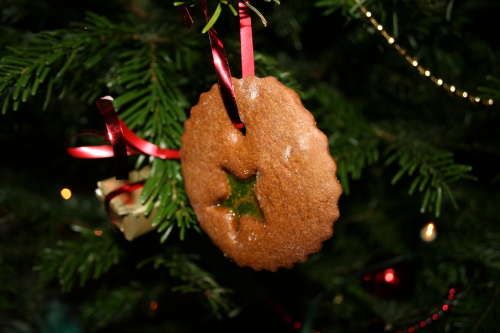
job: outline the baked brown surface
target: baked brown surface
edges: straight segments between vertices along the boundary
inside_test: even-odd
[[[185,124],[186,131],[182,138],[181,160],[186,192],[202,228],[225,255],[241,266],[249,266],[256,270],[266,269],[275,272],[279,267],[290,268],[296,263],[304,263],[309,255],[319,251],[323,242],[333,235],[333,224],[339,216],[337,203],[342,191],[336,176],[336,165],[329,153],[327,138],[316,126],[313,116],[303,107],[298,95],[275,79],[270,77],[260,79],[253,76],[248,76],[242,79],[233,79],[240,117],[246,126],[246,136],[233,126],[227,114],[217,84],[210,91],[201,95],[198,104],[192,108],[190,118]],[[238,219],[233,212],[220,204],[229,196],[228,172],[243,180],[256,175],[255,194],[265,220],[246,215]]]

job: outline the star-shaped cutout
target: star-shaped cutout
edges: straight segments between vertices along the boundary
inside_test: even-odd
[[[246,215],[254,218],[262,222],[264,221],[263,215],[259,204],[255,195],[255,190],[256,176],[253,176],[245,180],[240,179],[228,172],[227,176],[229,188],[229,196],[221,203],[221,207],[225,207],[231,211],[236,217],[238,226],[241,218]]]

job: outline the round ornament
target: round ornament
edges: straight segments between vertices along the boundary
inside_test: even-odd
[[[242,79],[233,79],[239,114],[245,126],[246,134],[234,127],[228,116],[217,84],[208,92],[201,95],[198,104],[193,107],[182,138],[181,160],[186,192],[202,228],[225,255],[241,266],[249,266],[256,270],[266,269],[274,272],[279,268],[290,268],[296,263],[305,262],[310,255],[320,250],[323,242],[333,235],[333,224],[339,216],[338,201],[342,191],[336,175],[336,165],[329,153],[327,137],[316,127],[312,114],[303,107],[298,95],[272,77],[262,78],[247,76]]]

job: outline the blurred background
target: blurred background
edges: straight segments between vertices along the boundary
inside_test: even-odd
[[[216,81],[208,38],[201,32],[206,22],[199,2],[186,2],[195,24],[188,30],[179,9],[170,1],[148,0],[79,1],[43,0],[0,0],[0,240],[0,327],[3,332],[387,332],[494,332],[500,324],[500,227],[499,223],[500,156],[499,125],[500,85],[499,43],[496,25],[500,3],[492,0],[314,0],[252,1],[252,5],[266,18],[267,26],[252,12],[257,77],[273,76],[299,93],[306,108],[314,114],[319,128],[327,134],[344,191],[339,204],[341,216],[334,226],[334,236],[305,263],[276,273],[242,268],[226,258],[199,229],[183,190],[179,161],[137,156],[129,158],[129,170],[152,164],[153,168],[140,199],[161,205],[154,220],[160,227],[128,242],[95,196],[96,183],[115,175],[113,159],[77,159],[68,155],[65,147],[105,143],[95,137],[71,137],[84,130],[105,130],[105,125],[94,102],[103,95],[112,95],[119,115],[138,135],[161,146],[177,149],[189,110]],[[241,77],[238,19],[229,8],[238,4],[209,0],[208,7],[213,14],[219,4],[222,12],[214,26],[225,46],[233,76]],[[60,193],[65,187],[72,192],[67,200]]]

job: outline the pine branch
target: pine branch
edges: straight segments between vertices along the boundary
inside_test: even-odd
[[[16,111],[20,102],[40,91],[39,86],[48,82],[44,110],[57,89],[61,89],[59,99],[67,93],[82,90],[79,97],[89,103],[95,101],[102,92],[104,85],[123,93],[113,101],[119,110],[124,121],[140,135],[149,141],[163,148],[178,148],[183,130],[182,124],[186,119],[186,114],[189,104],[179,88],[179,83],[182,79],[175,71],[191,67],[190,47],[196,43],[196,38],[192,39],[183,38],[183,34],[162,28],[157,34],[148,33],[145,27],[140,26],[139,32],[124,25],[114,24],[104,17],[89,13],[85,23],[76,24],[84,29],[72,29],[40,33],[27,47],[12,49],[13,55],[5,57],[0,62],[0,91],[4,91],[3,110],[4,114],[13,102]],[[150,212],[157,200],[161,200],[160,211],[154,222],[160,232],[165,231],[161,241],[165,241],[176,221],[183,239],[186,229],[195,223],[195,219],[184,192],[178,162],[166,161],[155,161],[151,176],[143,193],[143,202],[152,197],[152,202],[147,213]],[[99,73],[99,77],[108,77],[106,82],[95,83],[95,77],[85,81],[86,72],[91,69],[101,69],[108,63],[115,63]],[[138,160],[138,166],[145,160],[144,156]],[[175,42],[176,48],[169,47]],[[172,38],[163,35],[173,34]],[[114,57],[110,57],[114,53],[118,54]]]
[[[42,109],[46,109],[54,93],[54,88],[60,91],[59,98],[63,97],[67,92],[80,86],[82,75],[112,53],[112,49],[118,45],[135,41],[141,38],[131,28],[113,24],[105,18],[89,12],[86,22],[80,24],[81,28],[59,30],[52,32],[42,32],[35,35],[28,46],[13,48],[9,48],[11,54],[4,57],[0,60],[0,90],[3,94],[2,113],[6,112],[11,106],[14,111],[18,109],[20,102],[25,102],[29,96],[33,96],[40,92],[39,85],[46,84],[46,98]],[[95,92],[95,87],[89,94]]]
[[[93,231],[84,229],[81,234],[82,238],[72,241],[60,241],[57,248],[47,248],[43,250],[40,256],[40,262],[34,269],[40,273],[40,278],[43,284],[48,283],[51,279],[57,278],[61,286],[62,292],[69,292],[73,287],[75,281],[79,280],[79,286],[83,287],[89,278],[96,279],[108,272],[112,265],[117,264],[121,255],[121,250],[113,239],[110,233],[103,232],[100,236],[96,236]]]
[[[140,285],[133,283],[127,286],[122,286],[115,289],[102,288],[95,293],[88,301],[83,304],[81,317],[90,326],[92,331],[96,331],[105,327],[111,323],[118,322],[131,318],[140,306],[142,304],[147,302],[146,295],[143,289]]]
[[[118,78],[116,84],[123,86],[126,92],[115,98],[114,103],[119,111],[122,118],[132,129],[147,129],[147,131],[137,131],[139,135],[161,147],[178,148],[180,144],[180,137],[183,132],[182,123],[187,119],[185,110],[189,107],[189,103],[179,89],[178,84],[180,78],[176,71],[181,64],[175,64],[171,59],[178,53],[188,54],[189,50],[185,47],[179,46],[173,55],[165,50],[158,48],[156,42],[149,40],[138,49],[123,52],[120,57],[124,62],[122,67],[118,69]]]
[[[326,8],[323,13],[323,15],[327,16],[339,9],[342,9],[343,15],[347,14],[349,10],[353,8],[355,4],[354,0],[316,0],[314,3],[315,7],[322,8]]]
[[[302,98],[305,97],[304,89],[297,79],[290,71],[282,69],[279,63],[275,58],[268,56],[261,52],[255,51],[255,57],[254,55],[256,74],[257,77],[263,77],[272,76],[279,80],[282,84],[293,90],[301,96]]]
[[[500,79],[492,75],[491,75],[486,78],[491,82],[492,87],[479,87],[478,90],[484,93],[482,96],[483,99],[489,99],[500,100]]]
[[[337,164],[337,173],[345,194],[350,194],[349,179],[350,177],[355,180],[360,178],[364,168],[377,162],[379,157],[380,145],[384,140],[373,127],[368,124],[361,113],[355,108],[344,100],[336,91],[324,84],[311,89],[307,94],[314,96],[320,107],[314,109],[317,119],[319,127],[328,134],[329,138],[330,151]],[[335,109],[331,108],[335,105]]]
[[[231,301],[226,296],[233,291],[220,286],[215,280],[213,276],[195,264],[191,259],[199,259],[195,256],[174,254],[172,260],[164,265],[169,269],[170,276],[178,277],[183,281],[187,282],[186,284],[173,288],[173,291],[180,291],[184,293],[195,292],[202,292],[206,298],[210,305],[212,310],[217,317],[222,318],[222,313],[228,313],[234,306]]]
[[[346,194],[350,194],[349,179],[349,173],[354,181],[361,178],[362,171],[365,167],[374,163],[378,160],[379,155],[378,146],[378,140],[371,138],[366,138],[362,141],[354,136],[343,136],[341,140],[338,140],[341,133],[336,133],[338,134],[329,138],[333,141],[337,148],[331,150],[337,162],[338,176],[343,188],[343,190]]]
[[[8,49],[12,53],[0,59],[0,90],[3,94],[2,113],[6,113],[10,108],[17,110],[21,101],[26,101],[28,97],[38,94],[42,85],[46,88],[46,97],[43,108],[45,111],[56,90],[60,99],[70,92],[77,92],[80,98],[89,103],[94,102],[106,87],[115,88],[120,80],[127,83],[127,78],[116,79],[116,68],[122,68],[119,59],[125,57],[134,58],[135,49],[155,49],[157,44],[176,44],[173,56],[164,50],[156,54],[152,51],[150,65],[152,80],[166,80],[166,76],[156,72],[165,71],[165,68],[177,68],[182,62],[175,64],[171,61],[181,54],[190,54],[185,47],[195,41],[185,38],[182,33],[162,29],[157,34],[149,32],[145,25],[115,24],[103,17],[89,12],[85,22],[74,24],[79,28],[58,30],[51,32],[37,33],[27,46]],[[157,100],[165,96],[176,98],[162,102],[179,114],[187,102],[178,101],[183,98],[175,87],[176,78],[167,78],[171,81],[163,81],[152,88],[156,94],[151,97]],[[132,62],[121,69],[121,74],[127,73],[127,69],[138,69],[137,62]],[[96,71],[92,77],[89,73],[91,69]],[[169,88],[165,93],[160,88]],[[164,37],[170,33],[173,37]],[[177,115],[175,119],[185,116]],[[187,57],[183,64],[191,58]],[[157,62],[157,57],[163,60]],[[171,69],[166,73],[171,75]],[[177,127],[175,132],[181,131]],[[129,52],[123,50],[134,50]]]
[[[396,183],[405,175],[412,176],[418,171],[411,184],[409,190],[411,196],[417,189],[425,194],[420,209],[421,213],[434,210],[436,217],[440,216],[442,202],[443,196],[443,192],[449,197],[454,206],[458,208],[448,184],[461,179],[476,179],[468,173],[471,169],[469,165],[455,164],[453,158],[453,153],[445,150],[439,149],[424,142],[413,140],[397,139],[388,146],[385,152],[387,158],[385,162],[387,166],[397,161],[400,169],[394,176],[391,181],[392,185]]]
[[[292,11],[288,6],[284,6],[279,9],[281,10],[273,12],[274,17],[268,21],[273,22],[268,25],[273,26],[278,35],[282,38],[286,38],[291,37],[295,50],[300,50],[303,46],[300,36],[302,29],[300,21],[296,11]],[[294,7],[302,5],[297,1],[294,5]]]
[[[500,233],[494,228],[483,234],[484,225],[470,226],[459,225],[459,231],[473,233],[477,238],[473,243],[460,242],[460,246],[453,253],[449,253],[444,256],[450,259],[436,265],[436,269],[426,269],[424,278],[432,285],[458,286],[460,290],[456,300],[456,306],[453,310],[453,317],[450,324],[451,332],[493,332],[500,323],[500,309],[498,305],[500,301],[500,287],[497,283],[500,279]],[[443,253],[439,253],[441,258]]]
[[[500,318],[500,313],[499,309],[498,304],[500,293],[500,286],[497,286],[496,290],[493,293],[491,299],[486,308],[477,321],[470,332],[477,332],[484,324],[485,320],[489,315],[493,318]],[[479,331],[489,332],[491,331],[491,328],[497,328],[497,324],[492,327],[492,325],[485,329],[483,328]],[[491,321],[487,324],[491,325]],[[498,319],[497,322],[498,325]]]
[[[236,311],[235,306],[227,297],[232,291],[219,285],[212,275],[195,264],[193,260],[199,259],[198,255],[192,255],[176,252],[172,252],[167,255],[158,255],[150,258],[142,262],[138,265],[139,268],[151,262],[156,270],[162,267],[167,268],[170,276],[178,278],[185,283],[172,288],[172,291],[180,291],[184,293],[201,293],[207,300],[213,312],[217,317],[222,318],[222,313],[229,313],[231,310]]]
[[[487,268],[500,273],[500,233],[489,233],[488,236],[488,246],[478,248],[474,251],[477,255],[477,256],[481,261],[483,265]]]
[[[196,218],[185,193],[180,168],[180,162],[169,160],[154,159],[152,166],[151,175],[146,182],[139,198],[143,204],[151,198],[154,198],[145,211],[145,215],[149,215],[155,204],[159,200],[160,206],[154,219],[152,225],[158,227],[156,232],[163,233],[160,242],[165,241],[175,226],[179,229],[181,241],[183,240],[186,230],[192,227],[199,232],[199,229]]]
[[[460,307],[455,311],[456,315],[452,326],[460,333],[470,332],[479,333],[494,332],[500,323],[500,307],[498,306],[500,299],[500,286],[496,283],[492,282],[487,285],[474,281],[475,285],[470,287],[470,289],[464,292],[458,300]]]

